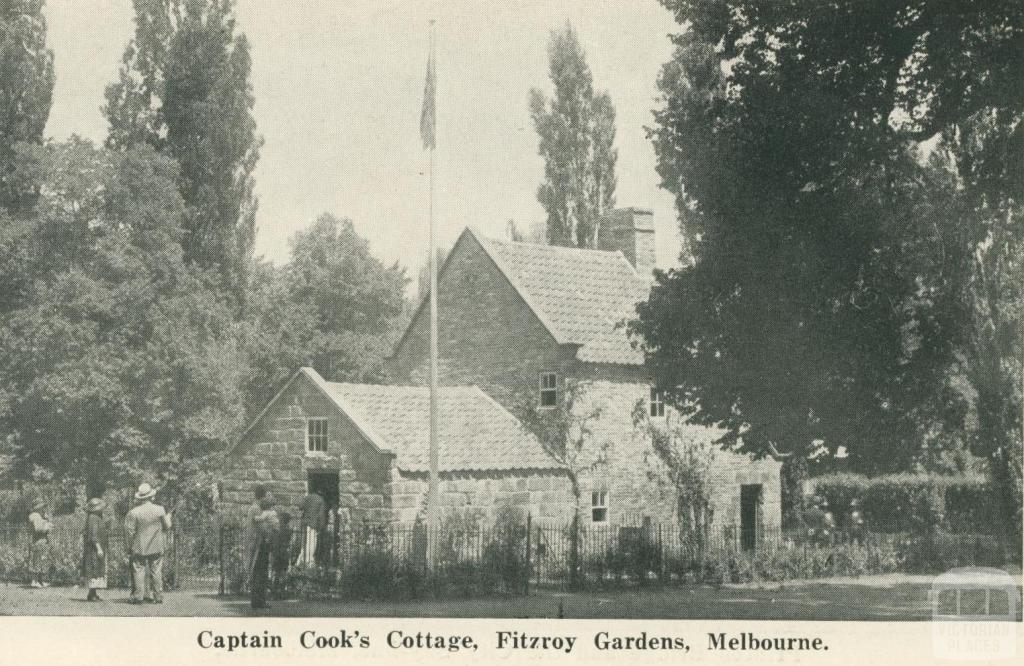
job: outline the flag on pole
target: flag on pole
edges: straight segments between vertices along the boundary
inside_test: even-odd
[[[435,138],[435,126],[436,122],[435,115],[435,69],[433,51],[428,58],[423,104],[421,113],[420,128],[421,138],[426,149],[434,149],[436,145]]]

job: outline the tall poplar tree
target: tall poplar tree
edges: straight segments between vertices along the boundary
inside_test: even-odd
[[[0,210],[23,210],[34,198],[34,188],[15,176],[16,160],[16,146],[21,143],[39,144],[49,115],[54,85],[54,58],[52,50],[46,47],[47,26],[42,11],[45,0],[6,0],[0,4]]]
[[[223,284],[240,294],[252,253],[255,233],[256,202],[253,177],[261,144],[253,114],[254,99],[250,79],[251,63],[247,38],[236,31],[232,0],[135,0],[136,34],[126,49],[118,81],[107,88],[105,112],[110,124],[108,146],[122,150],[144,142],[175,159],[181,167],[180,190],[186,205],[186,223],[182,243],[186,260],[221,274]]]
[[[592,74],[577,36],[570,24],[563,32],[552,33],[549,45],[550,76],[555,92],[550,100],[538,89],[532,89],[530,95],[530,111],[539,139],[539,154],[545,159],[545,180],[538,189],[538,199],[547,212],[547,241],[554,245],[592,247],[597,245],[601,215],[614,207],[616,182],[615,171],[617,152],[613,146],[615,134],[615,111],[607,92],[594,93]]]

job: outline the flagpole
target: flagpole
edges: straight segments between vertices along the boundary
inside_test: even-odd
[[[436,232],[434,214],[434,140],[429,147],[429,222],[430,318],[430,388],[429,421],[429,479],[427,515],[428,521],[428,533],[432,533],[438,528],[439,518],[438,440],[438,328]],[[430,20],[430,59],[436,76],[436,63],[434,59],[434,20]],[[429,562],[433,562],[433,548],[429,547]]]

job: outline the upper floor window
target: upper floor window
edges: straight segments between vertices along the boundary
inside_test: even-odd
[[[592,522],[597,523],[603,523],[608,521],[608,492],[605,490],[594,490],[592,493]]]
[[[541,372],[539,376],[539,403],[541,408],[551,408],[557,406],[557,374],[554,372]]]
[[[665,393],[653,387],[650,390],[649,413],[651,417],[665,417]]]
[[[307,420],[307,451],[312,452],[326,452],[328,449],[327,426],[327,418],[311,418]]]

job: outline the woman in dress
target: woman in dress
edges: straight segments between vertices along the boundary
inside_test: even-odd
[[[28,566],[31,581],[30,586],[34,588],[49,587],[45,581],[45,576],[50,567],[50,547],[49,536],[52,528],[45,502],[38,498],[33,504],[31,512],[28,517],[32,542]]]
[[[86,505],[86,520],[83,533],[83,548],[82,573],[85,585],[88,589],[87,601],[100,601],[98,590],[107,588],[106,573],[106,557],[108,542],[108,526],[103,514],[106,504],[101,498],[91,498]]]

